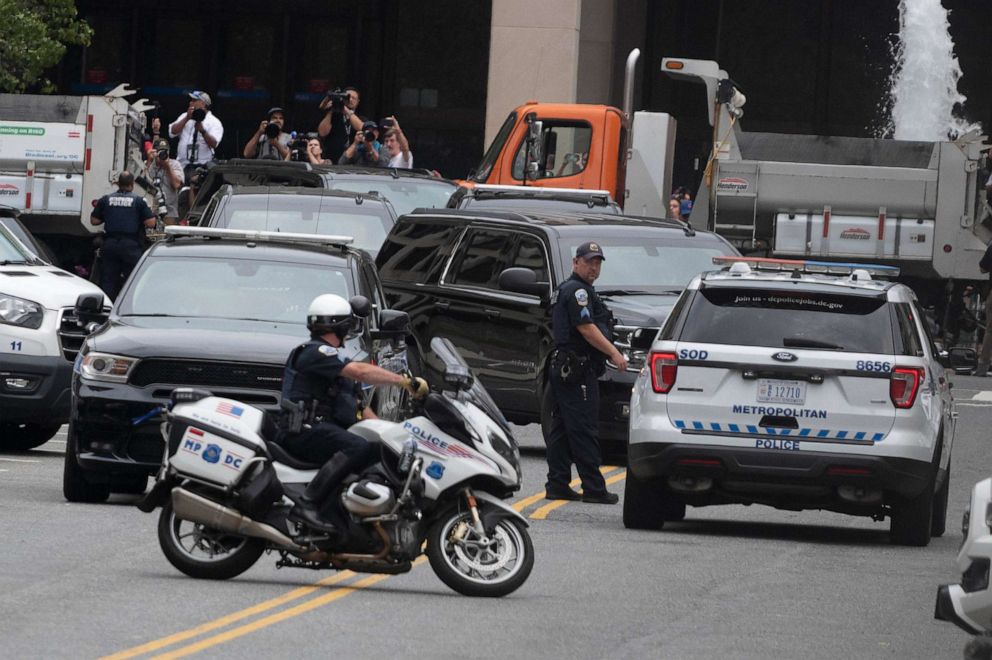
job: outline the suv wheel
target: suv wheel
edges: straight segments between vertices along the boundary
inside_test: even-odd
[[[950,477],[950,465],[948,465],[943,483],[938,491],[934,494],[932,515],[931,522],[931,537],[938,538],[944,534],[946,526],[947,509]]]
[[[686,504],[674,499],[659,481],[643,481],[635,478],[628,469],[626,479],[623,506],[623,522],[625,527],[629,529],[657,530],[662,529],[666,521],[679,521],[685,518]]]
[[[893,505],[890,526],[890,540],[893,544],[910,546],[923,547],[927,546],[931,537],[931,530],[933,518],[935,493],[933,479],[929,483],[920,494]]]
[[[14,423],[0,424],[0,449],[15,450],[28,450],[43,445],[59,431],[62,425],[54,424],[49,425],[29,423],[22,424]]]
[[[90,483],[86,476],[85,471],[78,465],[76,441],[71,422],[70,422],[67,445],[65,455],[63,477],[63,494],[68,502],[95,503],[102,502],[108,499],[110,492],[109,487],[105,485],[99,485]]]

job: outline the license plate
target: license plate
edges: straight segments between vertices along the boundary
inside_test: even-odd
[[[798,405],[805,405],[806,382],[795,380],[767,379],[758,379],[757,401],[764,403],[778,403]]]

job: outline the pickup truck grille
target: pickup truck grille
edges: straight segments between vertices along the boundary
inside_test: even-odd
[[[76,317],[73,308],[66,308],[61,311],[61,315],[59,321],[58,338],[60,347],[64,358],[69,361],[74,361],[86,337],[86,331],[82,328],[78,326]]]
[[[128,381],[133,385],[141,387],[153,384],[168,384],[182,386],[198,386],[277,390],[281,389],[282,381],[283,367],[248,363],[216,362],[196,360],[175,360],[151,358],[143,360],[136,366]]]

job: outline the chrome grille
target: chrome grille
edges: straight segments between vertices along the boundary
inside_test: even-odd
[[[183,360],[151,358],[139,361],[129,379],[130,384],[141,387],[153,384],[164,384],[196,386],[280,390],[282,383],[283,366],[265,365],[249,363],[220,362],[199,360]]]

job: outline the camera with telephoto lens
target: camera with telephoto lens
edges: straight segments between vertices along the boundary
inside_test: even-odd
[[[158,149],[156,152],[158,160],[164,161],[168,160],[169,156],[169,149]]]
[[[370,143],[374,141],[376,136],[375,135],[374,131],[370,130],[364,130],[363,133],[366,141]]]
[[[331,99],[331,106],[332,110],[342,110],[348,98],[348,93],[337,87],[335,90],[326,92],[326,98]]]
[[[281,132],[281,127],[276,123],[269,121],[264,130],[264,134],[269,140],[273,140],[279,136]]]
[[[291,152],[290,159],[294,161],[308,162],[307,151],[308,142],[312,139],[319,139],[319,134],[316,132],[298,133],[294,131],[290,133],[291,140],[287,145]]]
[[[202,108],[197,108],[192,111],[191,116],[193,120],[199,122],[204,120],[206,116],[206,111]]]

